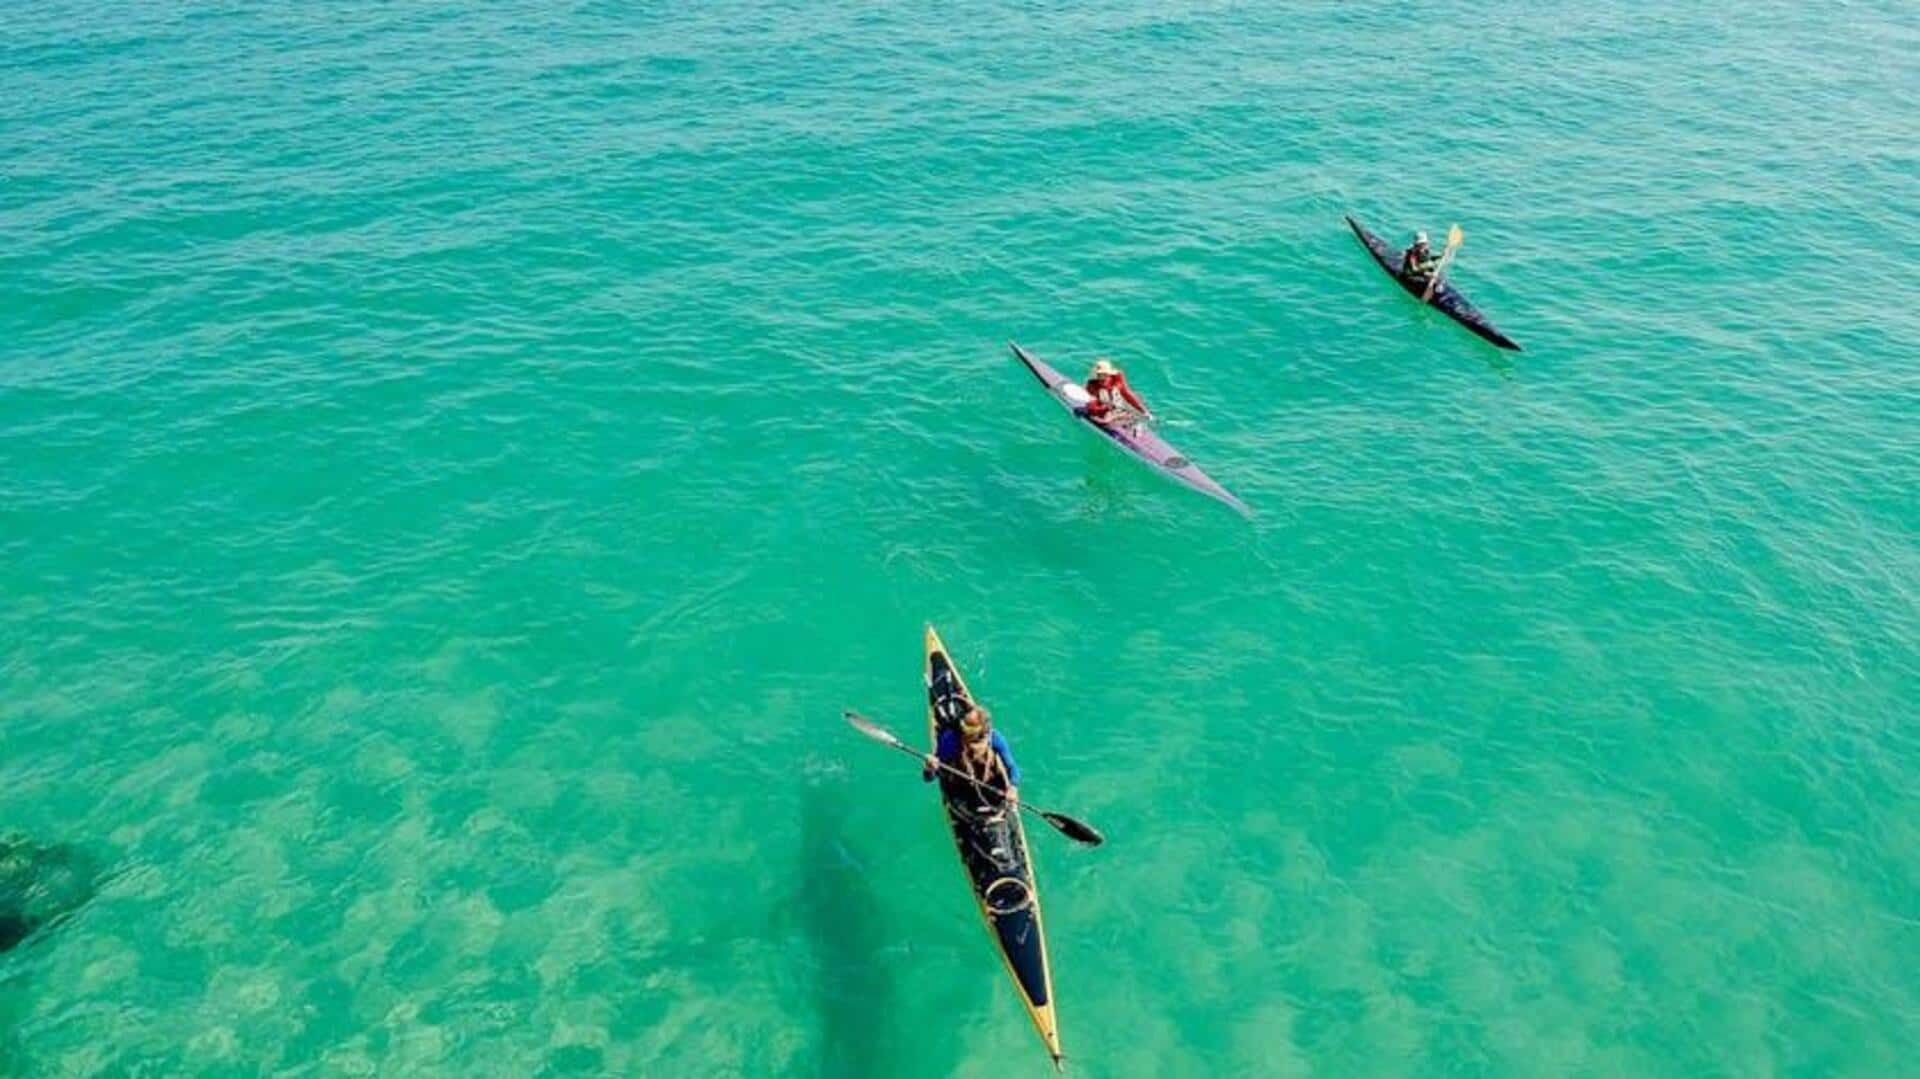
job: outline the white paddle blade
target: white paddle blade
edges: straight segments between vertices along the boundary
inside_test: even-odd
[[[876,741],[891,747],[906,748],[896,736],[872,723],[856,712],[849,710],[842,713],[848,722],[859,732]]]

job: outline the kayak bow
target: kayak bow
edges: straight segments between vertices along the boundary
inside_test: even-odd
[[[1045,943],[1038,890],[1019,815],[998,806],[984,807],[980,790],[972,781],[943,774],[938,781],[949,827],[979,910],[1031,1019],[1057,1069],[1063,1061],[1053,1001],[1050,967]],[[940,731],[955,728],[974,700],[932,625],[928,625],[924,638],[930,743],[937,746]]]
[[[1227,504],[1244,515],[1251,516],[1251,510],[1239,499],[1219,485],[1145,424],[1125,421],[1108,424],[1097,423],[1087,416],[1084,404],[1073,400],[1067,387],[1079,389],[1079,384],[1034,356],[1016,343],[1009,342],[1012,351],[1057,402],[1074,414],[1080,421],[1107,437],[1126,451],[1178,482]]]
[[[1443,277],[1433,289],[1431,297],[1426,302],[1451,317],[1482,338],[1502,349],[1521,351],[1519,345],[1495,328],[1489,320],[1447,281]],[[1414,282],[1400,273],[1400,253],[1381,237],[1367,229],[1349,214],[1345,220],[1379,265],[1416,299],[1422,297],[1428,287],[1425,281]]]

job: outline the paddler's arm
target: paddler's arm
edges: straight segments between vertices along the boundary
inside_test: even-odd
[[[991,734],[991,745],[1002,764],[1010,787],[1017,787],[1021,777],[1020,770],[1011,753],[1010,746],[1002,734],[996,730]]]
[[[1132,389],[1123,374],[1117,378],[1117,386],[1123,398],[1138,412],[1144,415],[1151,415],[1150,410]]]
[[[936,752],[925,756],[923,762],[923,782],[932,782],[938,771],[938,765],[942,762],[950,762],[958,756],[958,735],[951,730],[944,730],[939,733],[936,743]]]

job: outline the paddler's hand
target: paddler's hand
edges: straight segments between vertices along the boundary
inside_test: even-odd
[[[1011,788],[1007,791],[1006,800],[1009,807],[1017,810],[1019,803],[1019,794],[1017,788]]]
[[[937,757],[933,754],[928,754],[923,757],[924,768],[928,772],[933,772],[937,773],[939,770],[939,762]]]

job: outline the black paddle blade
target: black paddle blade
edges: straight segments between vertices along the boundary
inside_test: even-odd
[[[1086,823],[1060,813],[1041,811],[1039,815],[1066,837],[1090,847],[1098,847],[1105,842],[1104,836],[1095,829]]]

